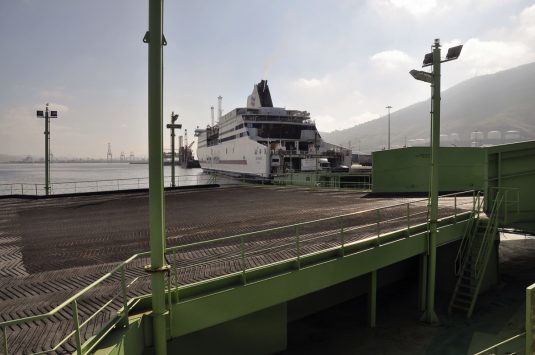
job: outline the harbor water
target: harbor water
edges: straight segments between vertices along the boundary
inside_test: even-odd
[[[132,189],[148,187],[148,164],[112,163],[51,163],[50,169],[52,193],[66,193]],[[0,167],[0,195],[19,194],[25,194],[40,195],[44,194],[45,169],[43,163],[2,163]],[[208,182],[210,176],[203,174],[202,169],[185,169],[179,166],[175,166],[176,185],[181,186],[203,184]],[[165,186],[171,186],[171,166],[164,166]]]

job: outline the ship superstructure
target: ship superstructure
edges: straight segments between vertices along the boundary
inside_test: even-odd
[[[197,129],[198,145],[197,155],[201,166],[204,170],[224,173],[230,175],[269,178],[277,174],[300,171],[321,170],[330,170],[343,165],[349,166],[351,162],[351,150],[323,141],[308,111],[289,110],[274,106],[266,79],[254,86],[252,94],[248,96],[246,108],[236,108],[219,118],[219,122],[204,129]]]

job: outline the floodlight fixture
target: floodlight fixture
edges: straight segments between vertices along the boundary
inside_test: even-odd
[[[457,59],[460,55],[463,45],[459,45],[454,47],[449,48],[446,56],[446,60],[452,60]]]
[[[58,112],[56,111],[50,111],[50,117],[55,118],[59,117],[58,116]]]
[[[42,118],[44,117],[44,111],[42,110],[37,110],[36,115],[37,117]]]
[[[423,67],[429,66],[433,64],[433,54],[431,53],[427,53],[424,57],[422,68]]]
[[[170,129],[180,129],[182,128],[182,124],[167,124],[166,127]]]
[[[430,73],[423,71],[419,71],[414,69],[409,72],[414,79],[422,81],[429,83],[431,83],[433,79],[433,75]]]

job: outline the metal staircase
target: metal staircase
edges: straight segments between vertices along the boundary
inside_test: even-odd
[[[503,200],[503,194],[500,190],[496,195],[489,215],[485,216],[481,214],[482,200],[478,198],[478,202],[473,211],[472,217],[466,228],[455,262],[455,273],[458,278],[449,306],[450,313],[454,310],[466,312],[468,319],[472,315],[493,246],[493,242],[495,238],[498,228],[498,213]]]

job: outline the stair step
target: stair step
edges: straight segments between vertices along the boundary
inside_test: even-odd
[[[471,293],[464,292],[460,291],[457,291],[456,295],[457,295],[470,298],[470,299],[473,298],[473,294]]]
[[[475,290],[476,288],[475,286],[470,284],[466,284],[460,283],[459,285],[459,289],[460,288],[471,290]]]
[[[452,303],[451,308],[454,308],[465,311],[468,311],[468,308],[465,307],[460,305],[453,304]]]
[[[461,280],[465,280],[473,282],[477,281],[476,280],[476,279],[472,277],[470,277],[463,275],[462,277],[461,275]]]
[[[457,296],[454,301],[454,304],[459,304],[459,303],[470,306],[471,304],[471,300],[466,300],[461,298],[457,298]]]

